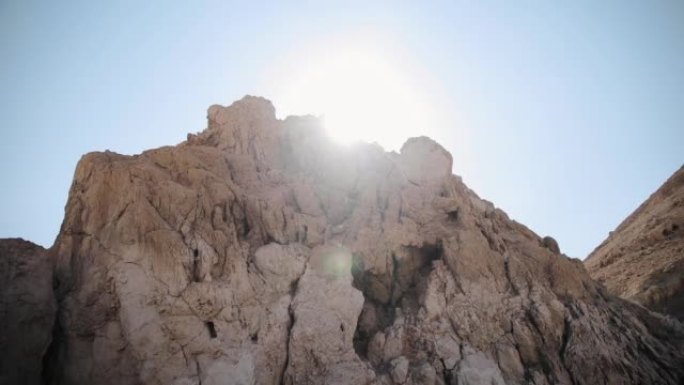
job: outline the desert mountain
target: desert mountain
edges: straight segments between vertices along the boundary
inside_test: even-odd
[[[208,128],[179,144],[128,157],[109,152],[87,154],[79,161],[69,195],[62,227],[45,266],[54,267],[54,295],[59,304],[49,346],[39,358],[33,349],[15,357],[42,364],[35,369],[47,384],[488,384],[681,384],[684,380],[684,330],[679,322],[612,295],[590,277],[582,263],[562,255],[553,239],[540,237],[468,189],[452,171],[452,156],[430,138],[410,138],[397,154],[366,143],[342,147],[328,140],[316,117],[292,117],[278,121],[273,105],[263,98],[247,97],[227,107],[213,106],[208,109]],[[15,278],[7,285],[22,288],[32,284]],[[10,362],[4,346],[2,362]],[[45,297],[46,312],[52,300]]]
[[[626,218],[608,238],[590,254],[585,263],[591,276],[605,285],[611,293],[636,302],[660,312],[668,313],[684,321],[684,166],[676,172],[632,214]]]

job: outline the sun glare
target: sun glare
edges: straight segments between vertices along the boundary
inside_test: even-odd
[[[378,143],[387,149],[398,149],[408,137],[425,134],[425,130],[437,126],[437,116],[429,106],[421,74],[413,69],[406,58],[392,53],[391,44],[384,44],[372,39],[365,41],[361,36],[345,41],[337,39],[323,43],[301,55],[296,56],[300,59],[290,61],[272,81],[276,89],[274,99],[280,111],[288,114],[313,114],[322,116],[329,135],[340,142],[347,143],[359,140]]]

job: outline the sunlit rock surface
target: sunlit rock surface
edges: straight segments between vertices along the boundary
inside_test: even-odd
[[[452,172],[452,157],[440,145],[427,138],[410,138],[399,153],[388,153],[373,144],[340,146],[328,140],[317,119],[308,116],[276,120],[273,105],[263,98],[247,97],[228,107],[212,106],[208,113],[208,128],[178,145],[127,157],[109,152],[88,154],[78,163],[59,237],[49,253],[55,265],[55,294],[59,302],[57,325],[42,370],[48,384],[638,384],[680,384],[684,379],[683,325],[608,294],[590,278],[581,262],[561,255],[557,248],[473,193]]]
[[[684,321],[684,166],[676,172],[632,214],[623,221],[597,249],[593,251],[585,263],[592,277],[605,284],[610,292],[641,304],[657,311],[672,315]]]

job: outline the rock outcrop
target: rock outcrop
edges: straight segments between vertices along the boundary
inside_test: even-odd
[[[61,230],[50,254],[55,264],[55,293],[60,305],[51,347],[43,360],[45,378],[49,384],[351,384],[680,384],[684,379],[684,331],[680,323],[613,296],[592,280],[581,262],[563,256],[552,238],[545,240],[476,195],[451,173],[452,155],[427,137],[409,139],[399,153],[386,153],[379,146],[364,144],[341,147],[330,141],[314,117],[276,119],[273,106],[263,98],[247,97],[228,107],[212,106],[208,113],[208,128],[174,147],[164,147],[129,157],[108,152],[86,154],[77,166]]]
[[[22,239],[0,239],[0,384],[23,384],[28,385],[41,384],[41,374],[42,360],[46,353],[51,340],[56,309],[56,304],[52,286],[52,266],[43,248]]]
[[[603,243],[592,252],[585,262],[590,275],[604,284],[611,293],[636,302],[656,311],[670,314],[684,321],[684,166],[675,173],[633,213],[624,220],[609,236]]]

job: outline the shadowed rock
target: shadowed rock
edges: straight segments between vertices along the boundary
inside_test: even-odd
[[[56,304],[52,288],[52,266],[42,247],[21,239],[0,239],[0,384],[42,384],[41,375],[42,361],[51,341],[56,309]]]
[[[549,236],[545,236],[542,240],[542,245],[553,252],[557,254],[560,254],[560,249],[558,244],[557,241],[553,238]]]

